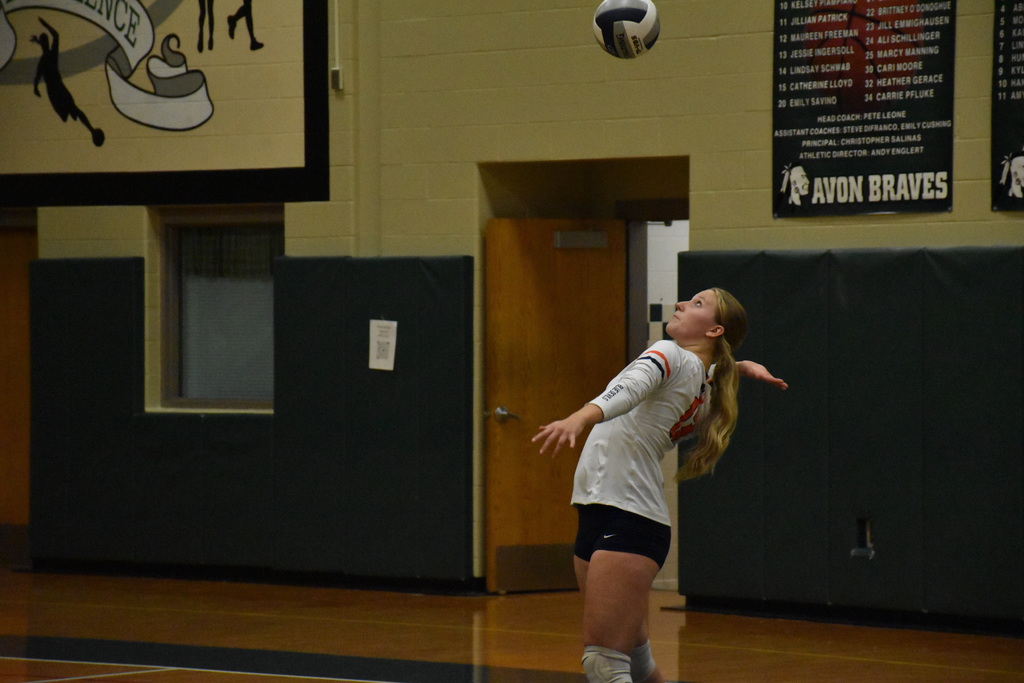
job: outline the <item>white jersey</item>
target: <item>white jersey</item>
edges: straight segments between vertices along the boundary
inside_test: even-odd
[[[605,420],[594,426],[583,448],[575,474],[572,504],[608,504],[670,526],[670,519],[664,493],[664,481],[660,464],[666,451],[693,431],[700,407],[706,397],[708,378],[702,362],[695,354],[680,347],[673,341],[663,340],[657,342],[616,376],[601,395],[590,402],[602,408]]]

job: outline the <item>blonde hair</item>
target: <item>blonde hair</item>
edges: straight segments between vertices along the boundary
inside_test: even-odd
[[[701,409],[697,423],[698,442],[685,454],[685,463],[677,471],[675,479],[679,481],[696,478],[713,471],[716,464],[728,446],[737,422],[739,376],[733,353],[743,342],[747,329],[747,321],[745,309],[732,294],[720,288],[712,288],[717,297],[716,312],[716,322],[723,326],[725,332],[718,337],[713,359],[715,367],[710,390],[710,401]]]

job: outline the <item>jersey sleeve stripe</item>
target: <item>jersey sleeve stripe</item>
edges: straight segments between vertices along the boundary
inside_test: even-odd
[[[663,378],[671,377],[671,368],[666,357],[661,352],[651,349],[646,352],[640,359],[652,362],[655,366],[659,368]],[[661,362],[656,358],[651,356],[656,356],[660,358]]]

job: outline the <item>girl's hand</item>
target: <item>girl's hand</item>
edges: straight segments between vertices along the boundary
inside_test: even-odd
[[[781,379],[775,377],[761,364],[748,360],[736,361],[737,368],[740,374],[749,378],[765,382],[784,390],[788,388],[788,383]]]
[[[548,449],[552,448],[551,456],[554,457],[566,444],[570,448],[574,448],[578,437],[586,427],[602,421],[604,416],[601,408],[593,404],[589,403],[582,408],[566,418],[541,426],[539,433],[532,438],[531,442],[542,441],[540,453],[545,453]]]
[[[582,425],[577,426],[569,418],[541,426],[539,433],[532,438],[531,442],[542,441],[540,453],[545,453],[553,444],[552,457],[567,443],[569,448],[574,448],[576,439],[582,430]]]

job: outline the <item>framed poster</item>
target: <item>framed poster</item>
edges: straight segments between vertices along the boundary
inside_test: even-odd
[[[775,1],[773,121],[773,214],[776,218],[877,213],[947,211],[952,209],[953,111],[953,84],[956,0],[917,2],[910,0],[779,0]]]
[[[991,163],[992,207],[994,211],[1024,211],[1024,3],[1007,0],[996,0],[993,38]]]
[[[5,113],[0,138],[0,206],[125,205],[291,202],[328,199],[328,151],[327,0],[0,0],[0,109]]]

